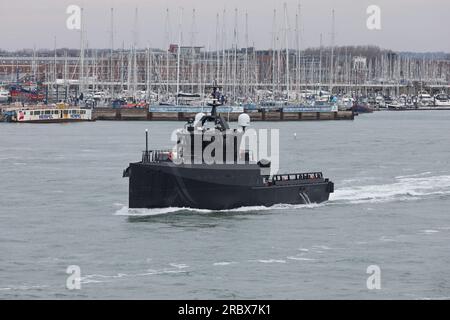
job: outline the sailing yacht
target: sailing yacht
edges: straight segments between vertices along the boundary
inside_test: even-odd
[[[450,96],[446,94],[442,93],[441,93],[434,96],[434,105],[436,109],[450,109]]]
[[[0,103],[4,103],[8,102],[11,96],[9,90],[4,89],[6,88],[1,88],[0,86]]]
[[[418,104],[420,109],[432,109],[434,105],[434,100],[432,96],[425,91],[420,91],[417,98]]]

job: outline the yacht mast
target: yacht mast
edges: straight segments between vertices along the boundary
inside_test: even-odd
[[[297,90],[300,91],[300,83],[299,78],[300,80],[300,75],[299,71],[300,71],[299,65],[300,59],[299,38],[299,15],[297,11],[295,18],[295,29],[296,49],[296,60],[295,64],[296,66],[296,82],[295,80]]]
[[[332,94],[334,81],[334,56],[335,36],[335,11],[336,10],[332,9],[332,17],[331,36],[331,48],[330,67],[330,94]]]
[[[179,25],[179,36],[177,52],[177,73],[176,92],[176,103],[178,106],[178,97],[180,89],[180,63],[181,55],[182,37],[183,39],[182,32],[182,26],[183,12],[184,8],[180,8]]]
[[[34,44],[33,51],[33,57],[31,66],[33,75],[33,81],[36,82],[37,82],[37,72],[36,55],[36,47]]]
[[[238,10],[239,9],[235,8],[234,30],[233,32],[234,36],[233,45],[233,92],[233,100],[236,101],[237,95],[237,56],[238,36]]]
[[[191,49],[190,47],[191,59],[191,87],[191,93],[194,93],[195,73],[196,54],[194,46],[195,46],[196,25],[196,13],[195,9],[193,9],[192,14],[191,36],[190,43]]]
[[[249,44],[248,25],[248,14],[246,11],[245,16],[245,58],[244,77],[245,97],[246,98],[248,98],[248,81],[249,65],[248,50]]]
[[[110,38],[110,66],[109,75],[111,86],[111,97],[113,97],[114,93],[114,81],[113,62],[114,42],[114,8],[111,8],[110,15],[111,13],[110,22],[110,33],[111,31]]]
[[[223,11],[222,26],[222,75],[222,83],[225,93],[226,91],[226,86],[227,76],[226,78],[227,73],[227,69],[226,46],[226,11],[225,7]]]
[[[322,55],[323,47],[322,32],[320,35],[320,41],[319,58],[319,91],[323,90],[322,89]]]
[[[56,44],[56,35],[54,38],[54,57],[53,74],[53,89],[56,90],[57,90],[57,85],[56,81],[57,77],[57,61]]]
[[[275,95],[275,83],[276,85],[275,76],[275,58],[276,50],[276,9],[274,9],[273,14],[272,36],[272,94]]]
[[[290,93],[290,84],[289,63],[289,44],[288,40],[289,32],[289,27],[287,9],[287,5],[288,4],[284,3],[284,9],[285,29],[285,45],[286,65],[286,83],[287,97],[287,101],[289,101]]]
[[[150,72],[151,66],[151,52],[150,45],[148,45],[147,50],[146,69],[146,94],[147,102],[151,101],[150,100],[151,81],[151,70]]]
[[[166,40],[166,49],[165,47],[166,53],[166,92],[168,96],[169,94],[169,90],[170,72],[169,65],[170,67],[169,60],[169,47],[171,44],[171,34],[170,27],[171,29],[170,20],[169,10],[167,7],[166,12],[165,30]]]
[[[80,41],[80,63],[79,84],[79,89],[80,93],[83,93],[84,89],[84,61],[85,57],[84,40],[84,8],[81,8],[81,20]]]
[[[133,54],[133,58],[132,56],[133,62],[133,97],[136,98],[137,84],[137,57],[138,37],[138,9],[136,6],[135,11],[135,22],[134,35]]]
[[[120,91],[124,90],[123,89],[124,83],[124,48],[124,42],[122,42],[122,49],[120,55]]]
[[[219,80],[220,72],[220,57],[219,38],[219,33],[220,33],[219,29],[220,29],[219,25],[220,21],[219,22],[220,17],[218,12],[216,15],[216,37],[215,41],[216,57],[216,80],[217,82]]]

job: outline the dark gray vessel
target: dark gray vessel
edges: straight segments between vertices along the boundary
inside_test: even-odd
[[[270,175],[271,162],[266,160],[252,161],[250,151],[240,151],[239,147],[246,127],[249,123],[249,116],[244,114],[239,117],[240,129],[231,129],[223,117],[216,112],[216,107],[220,104],[216,98],[218,88],[214,86],[211,114],[197,117],[196,121],[190,120],[185,128],[177,133],[178,140],[176,151],[144,150],[141,162],[131,163],[122,176],[129,177],[129,208],[150,208],[183,207],[218,210],[229,209],[247,206],[271,206],[277,204],[297,204],[320,203],[328,200],[330,193],[334,192],[334,184],[323,176],[322,172],[280,174]],[[213,142],[220,146],[211,152],[214,161],[204,155]],[[195,141],[200,141],[200,154],[195,152]],[[208,123],[214,126],[208,128]],[[225,143],[231,141],[235,143]]]

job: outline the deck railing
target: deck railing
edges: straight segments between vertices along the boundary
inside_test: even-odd
[[[171,150],[150,150],[146,151],[143,151],[142,158],[142,162],[145,163],[157,162],[166,161],[170,161],[172,152]]]
[[[273,182],[281,181],[304,180],[316,179],[320,179],[324,178],[322,172],[313,172],[309,173],[301,173],[287,174],[275,175],[271,178]]]

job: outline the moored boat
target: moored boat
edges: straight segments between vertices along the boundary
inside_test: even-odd
[[[5,120],[9,122],[26,123],[52,123],[69,122],[92,121],[92,109],[76,107],[63,107],[59,106],[57,107],[35,107],[9,108],[4,110]]]
[[[8,102],[11,98],[11,96],[9,90],[3,89],[5,88],[0,87],[0,103],[4,103]]]
[[[434,106],[438,109],[450,109],[450,96],[446,94],[442,93],[435,95],[434,100]]]

